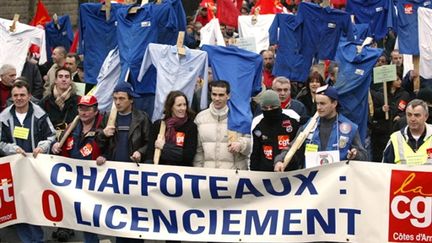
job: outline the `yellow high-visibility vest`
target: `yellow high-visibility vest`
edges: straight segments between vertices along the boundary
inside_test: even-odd
[[[417,165],[426,164],[428,158],[427,149],[432,147],[432,136],[429,136],[415,153],[406,141],[405,138],[400,131],[399,131],[392,134],[390,138],[394,149],[395,161],[393,161],[397,164]]]

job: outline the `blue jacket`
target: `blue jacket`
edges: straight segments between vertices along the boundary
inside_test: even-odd
[[[201,49],[208,53],[209,63],[213,71],[213,80],[224,80],[228,81],[231,87],[230,98],[228,102],[229,111],[228,118],[228,129],[243,134],[249,134],[251,126],[252,113],[250,105],[250,99],[261,91],[261,85],[263,61],[262,57],[255,53],[244,50],[235,46],[224,47],[218,46],[203,45]]]
[[[297,164],[298,168],[303,168],[305,165],[305,150],[306,144],[313,144],[318,145],[318,151],[324,151],[335,150],[339,149],[340,161],[347,160],[348,151],[353,148],[357,148],[357,154],[354,159],[363,161],[367,160],[367,153],[360,141],[358,133],[358,129],[357,125],[341,114],[339,112],[337,119],[331,128],[330,138],[329,136],[328,140],[327,145],[324,149],[321,145],[320,134],[319,132],[320,120],[318,120],[316,127],[311,131],[303,144],[303,146],[297,150],[293,158],[291,163]],[[283,161],[284,158],[288,151],[289,150],[285,150],[275,157],[275,162]],[[300,130],[301,132],[307,124]]]
[[[348,151],[351,147],[355,136],[358,130],[358,126],[352,122],[347,118],[341,114],[339,114],[337,120],[333,125],[331,133],[326,148],[322,148],[319,133],[320,120],[318,120],[317,126],[313,133],[311,139],[309,136],[306,140],[306,143],[310,143],[318,145],[318,151],[322,151],[339,150],[341,160],[346,160],[347,158]]]
[[[397,32],[399,48],[400,53],[403,54],[419,55],[419,46],[418,23],[418,8],[422,7],[431,9],[432,7],[431,1],[427,0],[398,0],[396,5],[397,11],[397,23],[395,27],[396,32]]]
[[[341,108],[340,112],[359,126],[359,132],[362,142],[365,141],[367,134],[368,108],[368,92],[370,84],[372,81],[372,74],[373,68],[383,51],[382,49],[378,48],[364,47],[360,53],[357,53],[356,48],[356,44],[349,42],[340,41],[337,52],[336,59],[339,65],[338,79],[334,86],[337,90],[339,95],[339,104],[341,104]]]
[[[58,46],[63,46],[68,52],[73,42],[74,35],[71,22],[69,15],[59,16],[58,19],[59,30],[53,21],[49,22],[45,27],[46,40],[47,52],[47,57],[51,60],[52,51],[51,50]]]

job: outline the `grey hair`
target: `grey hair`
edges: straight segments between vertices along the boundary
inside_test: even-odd
[[[0,69],[0,75],[2,75],[6,73],[8,71],[12,69],[15,69],[16,70],[15,66],[14,66],[10,64],[5,64],[1,66]]]
[[[54,48],[57,49],[64,58],[66,58],[67,54],[67,52],[65,48],[66,47],[61,46],[58,46]]]
[[[272,85],[273,86],[276,84],[274,83],[279,83],[283,84],[286,83],[290,84],[290,80],[287,78],[283,76],[278,76],[280,77],[277,77],[273,80]]]
[[[420,99],[414,99],[408,103],[407,108],[411,106],[413,108],[418,107],[416,106],[421,106],[426,113],[427,117],[429,114],[428,106],[426,102]]]

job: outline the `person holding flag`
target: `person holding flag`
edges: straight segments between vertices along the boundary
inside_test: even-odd
[[[197,144],[197,127],[194,121],[194,113],[189,107],[189,103],[187,97],[183,92],[177,90],[175,91],[171,91],[167,96],[164,106],[164,118],[155,121],[150,132],[149,147],[147,154],[147,162],[158,164],[184,166],[193,166],[193,160],[196,152]],[[155,158],[154,155],[157,149],[161,150],[160,158]],[[161,128],[166,127],[165,132],[161,134]]]
[[[253,139],[252,152],[250,158],[250,170],[261,171],[273,171],[273,166],[275,155],[279,154],[283,149],[287,149],[289,147],[289,143],[293,140],[300,126],[300,116],[294,111],[290,109],[282,109],[279,100],[278,94],[274,91],[270,89],[263,92],[260,97],[260,106],[263,114],[258,116],[253,119],[251,130]],[[299,169],[294,166],[287,169],[288,170],[292,170]]]
[[[148,146],[149,135],[151,123],[147,114],[141,110],[135,109],[133,107],[134,98],[139,96],[134,92],[130,83],[120,81],[114,89],[113,94],[113,99],[115,107],[114,111],[117,115],[111,116],[107,114],[102,123],[101,128],[98,132],[97,137],[98,146],[104,151],[96,160],[98,165],[104,164],[107,160],[140,163],[144,161]],[[110,117],[115,117],[115,121],[110,121]]]
[[[24,81],[15,81],[12,86],[11,92],[13,103],[0,113],[1,135],[0,150],[4,155],[21,154],[27,157],[26,153],[32,153],[35,159],[39,153],[49,153],[50,146],[55,140],[55,130],[48,116],[42,108],[30,101],[31,95],[29,85]],[[42,227],[37,225],[32,225],[25,223],[15,224],[16,231],[19,237],[22,242],[43,242],[44,238],[44,233]]]
[[[140,110],[133,108],[134,98],[139,97],[134,91],[130,83],[122,81],[119,81],[113,92],[113,107],[110,113],[105,116],[102,122],[101,128],[97,130],[96,140],[102,152],[102,154],[96,158],[97,165],[102,166],[108,160],[112,161],[133,162],[137,164],[144,162],[148,148],[149,136],[151,123],[147,114]],[[120,237],[116,237],[116,242],[143,242],[143,239],[135,239]]]
[[[338,112],[338,92],[334,87],[327,85],[317,88],[316,95],[317,112],[319,117],[312,129],[308,132],[305,140],[300,148],[294,155],[292,163],[300,163],[305,167],[309,167],[327,163],[345,160],[367,160],[367,152],[361,143],[357,125]],[[283,172],[286,166],[283,161],[289,150],[285,150],[275,158],[274,169],[276,171]],[[309,120],[307,125],[314,120],[315,116]],[[299,130],[302,132],[304,127]],[[295,138],[298,139],[299,135]]]
[[[65,138],[61,138],[60,142],[56,142],[52,147],[51,150],[54,154],[58,154],[66,157],[84,160],[95,160],[101,153],[100,149],[95,140],[96,136],[96,131],[99,127],[103,118],[103,117],[99,112],[97,107],[98,103],[96,96],[81,96],[78,105],[78,116],[66,129],[62,136],[66,136]],[[64,242],[68,240],[73,231],[71,230],[59,228],[55,233],[58,240]],[[86,243],[99,242],[98,235],[90,232],[84,232],[84,239]]]
[[[200,112],[197,116],[195,120],[198,130],[198,143],[197,150],[194,161],[194,167],[218,168],[227,169],[234,169],[247,170],[248,155],[251,149],[251,142],[250,135],[243,134],[231,137],[228,130],[228,113],[229,109],[227,103],[230,96],[230,86],[228,82],[223,80],[217,80],[210,83],[210,89],[212,102],[209,108]]]

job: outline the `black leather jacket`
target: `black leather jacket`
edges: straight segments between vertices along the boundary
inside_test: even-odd
[[[141,152],[141,162],[144,162],[145,156],[147,149],[149,141],[149,137],[150,129],[151,124],[147,114],[144,112],[133,108],[132,113],[132,119],[129,130],[128,137],[128,144],[124,144],[124,149],[128,149],[129,157],[136,151]],[[109,115],[110,114],[106,114],[102,122],[101,127],[102,129],[98,129],[96,140],[102,152],[102,156],[103,156],[108,160],[112,160],[114,157],[116,147],[117,137],[115,133],[113,137],[106,137],[103,132],[103,128],[106,127]]]

